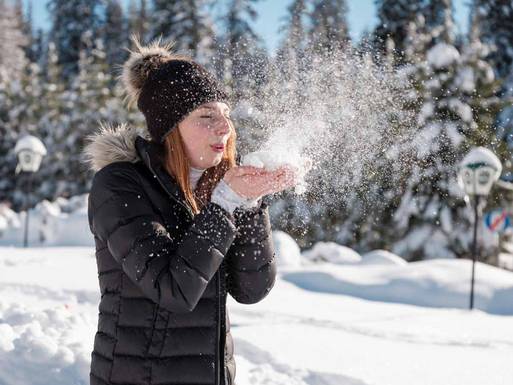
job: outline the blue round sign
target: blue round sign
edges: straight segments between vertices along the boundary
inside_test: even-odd
[[[494,210],[485,214],[484,218],[484,222],[488,229],[493,232],[502,232],[506,229],[511,226],[511,220],[508,211],[501,209],[497,210]]]

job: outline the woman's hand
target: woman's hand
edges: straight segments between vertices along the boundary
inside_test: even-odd
[[[291,166],[286,165],[271,171],[251,166],[239,166],[231,168],[225,173],[224,180],[237,194],[246,198],[253,199],[266,195],[278,192],[293,186],[298,183],[297,170]]]

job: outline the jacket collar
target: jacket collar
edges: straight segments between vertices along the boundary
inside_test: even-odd
[[[193,213],[186,201],[183,193],[175,179],[166,171],[158,155],[159,149],[155,143],[144,138],[138,135],[135,139],[135,147],[139,158],[146,166],[156,178],[161,185],[168,194],[185,208],[192,217]]]
[[[175,179],[165,170],[158,155],[158,145],[151,141],[146,131],[142,129],[138,129],[125,124],[121,124],[117,126],[101,125],[99,131],[87,137],[89,143],[85,146],[83,156],[90,169],[96,172],[107,165],[115,162],[126,161],[134,163],[141,161],[147,167],[170,197],[182,205],[191,216],[193,215],[192,210],[186,202],[184,195]]]

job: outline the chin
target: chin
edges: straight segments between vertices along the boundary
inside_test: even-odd
[[[217,166],[221,161],[222,159],[222,157],[218,158],[217,157],[210,160],[203,159],[200,164],[201,165],[197,168],[206,169]]]

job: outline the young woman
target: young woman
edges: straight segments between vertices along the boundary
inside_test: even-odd
[[[210,73],[189,58],[172,54],[168,47],[156,43],[146,47],[138,45],[123,68],[122,79],[131,99],[145,116],[147,129],[142,133],[123,124],[115,129],[103,127],[84,150],[90,166],[96,171],[89,197],[89,224],[94,237],[101,295],[98,326],[92,354],[90,381],[92,385],[195,384],[234,385],[235,365],[228,313],[225,306],[227,293],[240,303],[251,304],[262,300],[274,286],[276,270],[268,210],[261,197],[293,186],[296,182],[295,172],[286,166],[274,171],[236,165],[235,134],[226,95]]]

